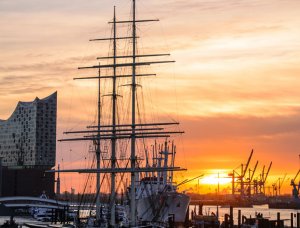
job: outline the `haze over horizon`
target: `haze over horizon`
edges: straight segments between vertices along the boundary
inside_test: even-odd
[[[255,150],[251,166],[259,159],[259,169],[273,161],[269,182],[269,186],[286,173],[291,177],[295,175],[299,168],[300,128],[300,64],[300,1],[290,0],[285,1],[279,0],[260,1],[256,0],[170,0],[162,1],[138,1],[138,17],[144,19],[160,18],[160,22],[140,26],[138,31],[140,51],[147,53],[171,53],[169,60],[176,60],[175,64],[150,67],[151,72],[158,73],[155,78],[145,80],[146,104],[159,120],[180,120],[182,129],[187,133],[179,138],[177,163],[190,170],[177,178],[197,176],[202,173],[214,174],[218,172],[226,174],[247,160],[251,149]],[[30,101],[37,97],[43,98],[58,90],[58,112],[57,139],[62,138],[62,131],[80,129],[94,121],[96,106],[96,85],[91,82],[73,81],[74,77],[92,76],[93,72],[78,71],[77,67],[97,64],[96,56],[108,55],[108,44],[99,42],[88,42],[89,39],[111,36],[111,27],[106,23],[112,19],[113,5],[117,6],[117,18],[122,19],[130,19],[130,1],[89,0],[88,4],[85,0],[54,0],[50,1],[26,0],[1,0],[0,5],[0,119],[7,119],[13,111],[19,100]],[[87,143],[80,150],[70,143],[64,144],[57,142],[57,162],[69,168],[75,168],[79,163],[83,164],[89,156]],[[79,185],[75,179],[68,180],[67,175],[61,188],[69,190],[72,185],[79,190]],[[284,192],[290,193],[289,182],[286,182]],[[214,191],[214,187],[208,188],[202,191]],[[119,29],[126,32],[125,27]]]

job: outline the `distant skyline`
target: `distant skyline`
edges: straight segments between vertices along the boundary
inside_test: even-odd
[[[139,26],[138,33],[143,39],[139,40],[139,51],[147,53],[171,53],[169,60],[176,60],[176,64],[151,67],[151,72],[157,73],[157,77],[146,81],[145,89],[146,103],[150,110],[164,120],[174,119],[181,121],[181,128],[187,133],[179,138],[177,163],[189,169],[183,176],[192,177],[204,173],[214,173],[219,169],[225,174],[247,160],[251,148],[255,150],[252,165],[259,159],[259,169],[273,161],[269,185],[287,172],[290,178],[299,170],[300,138],[300,9],[300,1],[292,0],[268,0],[264,1],[252,0],[170,0],[162,1],[138,1],[138,17],[145,19],[159,18],[160,22]],[[92,122],[95,116],[96,88],[93,82],[83,82],[73,81],[74,77],[94,75],[93,72],[78,71],[76,67],[97,64],[96,56],[108,55],[108,44],[100,42],[88,42],[89,39],[111,36],[111,29],[107,22],[112,19],[113,5],[117,6],[117,18],[128,19],[130,15],[130,0],[54,0],[50,1],[28,0],[1,0],[0,8],[0,119],[8,118],[19,101],[31,101],[37,96],[42,98],[58,90],[58,130],[57,139],[61,138],[63,130],[80,129]],[[66,167],[75,167],[89,156],[87,143],[84,145],[85,151],[76,150],[72,144],[57,143],[57,162],[64,163]],[[77,180],[73,179],[61,187],[70,190]],[[286,181],[284,192],[292,192]],[[126,32],[126,28],[119,29]]]

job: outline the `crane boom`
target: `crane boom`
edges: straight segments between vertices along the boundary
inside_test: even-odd
[[[286,178],[287,174],[286,172],[280,184],[281,187],[284,182]]]
[[[299,169],[296,175],[293,180],[295,181],[298,176],[300,172],[300,169]]]
[[[266,174],[266,176],[264,180],[264,184],[266,181],[271,168],[272,164],[272,161],[269,166],[268,170]]]
[[[259,161],[257,161],[255,166],[253,170],[253,172],[250,178],[250,182],[252,182],[253,178],[257,168],[258,162]]]
[[[261,178],[262,182],[265,178],[264,179],[265,171],[265,166],[264,164],[262,171]]]
[[[253,153],[254,152],[253,149],[252,150],[249,157],[244,170],[242,174],[242,177],[244,177],[246,173],[249,166],[249,164],[251,160]]]

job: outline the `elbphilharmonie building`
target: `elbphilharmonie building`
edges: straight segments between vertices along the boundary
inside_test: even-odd
[[[31,102],[19,102],[16,108],[10,117],[6,120],[0,120],[0,154],[2,165],[2,180],[0,192],[2,196],[13,195],[37,195],[45,191],[50,195],[54,194],[54,175],[44,172],[55,166],[56,152],[56,130],[57,108],[57,92],[43,99],[36,98]]]

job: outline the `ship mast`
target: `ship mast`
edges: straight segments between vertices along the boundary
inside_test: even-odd
[[[112,104],[112,129],[111,150],[111,168],[114,169],[116,168],[116,103],[117,99],[116,88],[116,78],[117,80],[116,73],[116,54],[117,56],[116,50],[117,46],[116,45],[116,14],[115,5],[114,8],[113,29],[113,66],[114,64],[113,71],[113,75],[112,79],[113,83]],[[111,175],[111,200],[110,204],[111,216],[111,220],[110,225],[113,226],[115,225],[115,201],[116,196],[115,183],[115,179],[116,173],[113,172]]]
[[[179,171],[186,170],[179,167],[148,167],[136,168],[136,147],[137,139],[154,138],[166,138],[174,134],[182,134],[182,131],[165,131],[164,126],[180,124],[176,122],[156,123],[136,123],[136,110],[137,88],[136,77],[143,77],[154,76],[157,74],[137,74],[137,67],[144,66],[148,66],[153,64],[172,63],[176,61],[137,61],[137,58],[164,56],[168,56],[171,54],[137,54],[137,32],[136,23],[160,21],[156,19],[152,20],[136,20],[136,0],[132,0],[132,20],[126,21],[116,21],[116,11],[114,6],[114,14],[113,21],[108,23],[113,24],[113,38],[93,39],[89,41],[113,41],[113,56],[98,57],[97,59],[113,59],[113,64],[97,65],[85,67],[80,67],[77,69],[98,69],[98,76],[92,77],[88,77],[74,78],[75,80],[80,79],[98,79],[98,122],[96,126],[87,126],[88,130],[64,132],[66,134],[89,134],[78,138],[71,138],[59,140],[60,141],[84,141],[88,140],[96,142],[96,151],[97,165],[96,169],[83,169],[61,170],[59,172],[97,173],[97,181],[96,186],[97,190],[96,209],[98,222],[100,218],[100,173],[109,173],[111,176],[111,187],[109,207],[110,207],[110,225],[115,227],[116,223],[115,213],[116,211],[116,174],[121,173],[129,173],[131,177],[130,192],[130,226],[136,226],[136,181],[138,181],[139,173],[144,172]],[[131,123],[117,124],[117,78],[131,78]],[[101,125],[100,120],[101,120],[100,83],[101,79],[112,79],[112,120],[111,125]],[[117,160],[116,156],[117,140],[129,140],[131,141],[130,162],[130,167],[116,167]],[[101,168],[100,163],[101,152],[100,145],[101,140],[111,140],[111,166],[108,168]],[[132,40],[132,55],[117,56],[117,40]],[[117,37],[117,23],[129,23],[132,27],[132,36],[126,37]],[[131,74],[117,74],[117,68],[124,68],[131,67]],[[113,75],[100,75],[100,68],[113,69]],[[129,63],[117,63],[117,59],[126,59],[126,57],[133,60]]]
[[[100,137],[101,111],[101,82],[100,78],[101,74],[101,70],[99,67],[98,72],[98,77],[99,75],[98,84],[98,97],[97,116],[97,122],[98,130],[96,144],[96,163],[97,169],[100,169],[100,156],[101,151],[100,146]],[[100,206],[101,208],[100,201],[100,173],[97,173],[96,178],[96,217],[99,222],[100,219]],[[100,62],[99,65],[100,67]]]
[[[135,145],[136,139],[135,135],[136,113],[136,59],[136,5],[135,0],[132,0],[133,7],[132,18],[132,86],[132,126],[131,147],[131,167],[134,171],[135,169],[136,155],[136,149]],[[131,184],[130,191],[131,195],[130,200],[131,198],[130,207],[130,216],[131,226],[135,226],[136,224],[136,188],[135,186],[136,176],[138,176],[138,173],[132,172],[131,175]]]

